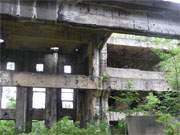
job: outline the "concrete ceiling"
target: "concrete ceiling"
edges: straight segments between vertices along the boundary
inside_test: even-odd
[[[68,25],[60,24],[53,22],[42,22],[26,21],[9,19],[5,18],[7,19],[1,19],[1,32],[3,33],[3,37],[5,41],[5,45],[7,48],[16,49],[27,49],[44,50],[54,46],[57,46],[63,49],[65,52],[70,53],[76,49],[74,48],[79,48],[86,47],[92,41],[96,41],[98,36],[102,35],[103,35],[102,30],[97,37],[98,31],[74,27],[72,27]]]
[[[137,47],[128,46],[124,46],[108,45],[108,66],[112,67],[125,68],[131,68],[145,70],[152,70],[154,66],[158,64],[160,61],[159,57],[149,48]]]

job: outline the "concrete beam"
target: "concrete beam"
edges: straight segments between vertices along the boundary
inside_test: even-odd
[[[153,44],[153,43],[149,41],[145,41],[133,39],[129,39],[117,37],[116,36],[112,36],[107,40],[107,44],[110,45],[122,46],[126,47],[130,46],[128,47],[135,47],[144,48],[157,49],[166,50],[170,50],[170,48],[175,48],[178,46],[176,45],[167,45],[169,46],[162,44]]]
[[[109,31],[118,31],[126,33],[131,33],[148,35],[165,36],[176,38],[180,38],[180,25],[179,27],[180,19],[180,10],[173,10],[161,8],[148,7],[143,5],[139,5],[133,6],[128,3],[123,3],[119,2],[118,6],[105,4],[87,3],[85,4],[65,3],[61,1],[60,3],[56,2],[44,1],[39,1],[33,0],[26,2],[23,0],[14,0],[17,2],[8,1],[4,2],[0,2],[0,8],[1,6],[0,14],[3,14],[25,18],[39,19],[46,20],[64,22],[88,26],[92,26],[96,28],[105,28]]]
[[[36,73],[20,72],[18,73],[16,72],[0,71],[0,86],[15,86],[34,87],[53,88],[63,88],[82,89],[97,89],[98,87],[98,83],[97,85],[94,80],[93,82],[90,77],[83,75],[55,75]]]
[[[149,79],[160,80],[164,80],[165,78],[164,79],[164,74],[163,72],[151,71],[144,71],[136,69],[128,69],[118,68],[114,68],[108,67],[107,69],[106,67],[106,72],[109,76],[110,77],[121,78],[128,79],[126,78],[133,79],[147,79],[151,80]]]
[[[83,25],[87,25],[91,26],[109,28],[107,29],[115,31],[117,30],[122,31],[128,33],[133,33],[151,35],[158,35],[158,34],[166,36],[180,37],[180,28],[179,24],[180,22],[179,11],[175,12],[176,11],[161,10],[155,11],[152,9],[151,11],[145,10],[141,10],[133,8],[133,9],[129,7],[125,8],[123,6],[119,6],[118,8],[106,6],[97,5],[97,4],[93,5],[89,5],[75,6],[65,5],[63,9],[62,10],[63,21],[75,23]]]
[[[90,77],[82,75],[53,75],[37,73],[22,73],[24,72],[18,73],[14,72],[0,71],[0,86],[15,86],[34,87],[55,88],[64,88],[81,89],[98,90],[96,89],[113,90],[133,90],[148,91],[152,90],[157,91],[165,91],[169,89],[169,88],[164,78],[164,77],[163,73],[159,72],[139,71],[141,70],[128,69],[108,68],[106,69],[107,79],[103,79],[101,80],[95,77],[93,81],[91,77]]]
[[[148,91],[152,91],[150,90],[157,91],[165,91],[169,90],[169,87],[166,81],[165,80],[164,74],[162,72],[144,71],[133,69],[125,69],[111,68],[107,68],[106,71],[107,75],[109,78],[105,84],[104,82],[104,89],[121,90],[131,90]]]

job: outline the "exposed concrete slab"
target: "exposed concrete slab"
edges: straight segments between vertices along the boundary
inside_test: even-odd
[[[157,45],[155,44],[150,43],[152,42],[137,40],[133,39],[129,39],[117,37],[112,36],[107,40],[107,44],[110,45],[124,46],[129,47],[129,46],[132,47],[146,48],[157,49],[168,50],[172,48],[176,48],[178,46],[176,45],[171,46],[173,45],[167,45],[169,46],[162,44]]]
[[[107,68],[106,70],[107,76],[109,76],[107,83],[104,83],[104,89],[121,90],[133,90],[148,91],[152,91],[150,90],[157,91],[165,91],[169,90],[169,87],[166,81],[165,80],[164,74],[161,72],[142,71],[134,69],[125,69],[111,68]]]
[[[164,80],[160,80],[146,79],[130,79],[126,78],[128,79],[122,78],[112,78],[112,77],[106,82],[108,83],[104,83],[104,89],[115,90],[122,90],[127,91],[125,90],[130,91],[128,90],[135,91],[166,91],[170,90],[167,88],[169,88],[167,84]]]
[[[108,29],[116,31],[116,30],[123,31],[127,33],[139,33],[154,35],[158,35],[156,34],[167,36],[173,35],[173,37],[178,37],[178,36],[180,32],[180,26],[178,25],[180,21],[179,15],[179,11],[175,12],[164,10],[155,11],[152,9],[151,11],[145,10],[140,10],[126,6],[120,6],[120,4],[117,8],[113,7],[107,6],[95,5],[91,4],[89,5],[76,6],[72,5],[64,5],[61,14],[63,17],[62,21],[70,22],[82,25],[87,25],[97,27],[101,27],[108,28]]]
[[[83,25],[92,26],[100,28],[105,28],[111,31],[119,31],[129,33],[143,34],[150,35],[167,36],[175,38],[180,38],[180,25],[179,27],[180,19],[180,15],[179,17],[180,11],[178,10],[172,10],[161,8],[155,8],[151,7],[147,8],[140,4],[135,6],[129,5],[127,2],[126,4],[120,3],[116,6],[109,4],[111,5],[105,4],[107,5],[101,4],[96,4],[90,2],[85,4],[65,3],[61,1],[60,2],[52,1],[54,2],[45,1],[41,1],[36,2],[33,0],[26,2],[22,0],[15,0],[15,2],[10,1],[4,2],[0,2],[0,8],[1,6],[0,14],[4,14],[26,18],[33,19],[38,19],[63,22],[72,23],[78,24],[82,26]]]
[[[111,77],[121,78],[138,79],[147,79],[151,80],[149,79],[159,80],[163,80],[165,79],[164,74],[163,72],[151,71],[144,71],[136,69],[130,69],[114,68],[109,67],[107,68],[106,69],[106,73]]]

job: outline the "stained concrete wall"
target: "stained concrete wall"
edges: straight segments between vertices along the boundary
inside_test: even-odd
[[[36,72],[36,64],[40,64],[39,63],[45,64],[46,58],[47,57],[49,57],[53,54],[49,51],[35,51],[19,50],[1,49],[0,56],[0,69],[2,70],[6,70],[6,64],[8,61],[15,62],[16,67],[16,71],[21,71]],[[82,53],[76,52],[72,54],[67,54],[61,53],[59,54],[58,63],[58,74],[64,74],[64,65],[71,65],[72,67],[72,74],[86,75],[88,70],[86,58],[82,59],[84,54]],[[48,66],[44,65],[44,72],[47,72],[47,67]],[[22,68],[26,65],[23,63],[27,63],[28,65],[28,67],[26,69]]]
[[[153,117],[141,116],[135,116],[133,117],[129,117],[127,118],[128,126],[128,131],[129,135],[165,135],[163,131],[163,127],[159,124],[157,123]]]

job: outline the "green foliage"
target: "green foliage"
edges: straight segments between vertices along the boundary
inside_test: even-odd
[[[156,112],[158,105],[159,107],[160,101],[157,96],[155,96],[152,92],[150,93],[149,94],[146,98],[147,101],[146,102],[144,105],[140,106],[142,110],[143,110],[152,114],[154,114]]]
[[[127,122],[126,121],[122,119],[123,120],[119,120],[118,123],[117,127],[121,129],[127,129]]]
[[[153,51],[160,57],[161,61],[160,65],[160,69],[165,72],[167,82],[168,82],[172,89],[172,90],[179,91],[180,91],[180,48],[173,48],[167,52],[161,51],[163,50],[159,50],[157,49]]]
[[[121,111],[121,109],[115,110],[118,111],[123,112],[127,114],[128,115],[136,114],[136,113],[138,114],[139,112],[144,113],[149,113],[154,114],[159,108],[159,106],[161,102],[159,98],[151,92],[150,94],[145,97],[145,98],[137,92],[123,92],[125,93],[121,93],[118,95],[110,98],[115,99],[115,101],[118,105],[118,103],[122,103],[127,105],[126,109],[123,108]]]
[[[100,80],[103,81],[107,81],[109,79],[109,75],[107,73],[103,73],[100,77]]]
[[[117,95],[118,96],[113,96],[110,98],[114,99],[117,104],[121,104],[120,103],[127,105],[127,108],[123,108],[122,110],[120,109],[116,110],[116,109],[113,111],[118,111],[123,112],[127,114],[130,114],[135,111],[133,110],[138,108],[137,107],[138,103],[142,102],[141,101],[141,100],[140,96],[138,92],[133,92],[127,91],[129,92],[122,92]]]
[[[15,99],[11,97],[10,99],[9,97],[9,102],[7,104],[7,108],[16,108],[16,99]]]
[[[172,115],[172,116],[176,116],[178,113],[180,109],[180,101],[179,97],[180,93],[178,92],[170,91],[166,91],[168,92],[159,92],[161,93],[155,92],[151,92],[146,96],[137,92],[122,92],[115,96],[114,96],[110,98],[114,99],[116,104],[120,104],[122,103],[127,105],[126,109],[122,108],[122,110],[120,109],[116,110],[116,109],[112,111],[117,111],[124,112],[128,115],[129,115],[140,112],[146,112],[153,113],[157,112],[168,113]]]
[[[111,134],[114,135],[127,135],[127,132],[128,128],[127,130],[128,126],[127,123],[125,119],[121,119],[123,120],[119,120],[117,124],[116,122],[111,128]]]
[[[162,123],[164,127],[164,131],[166,134],[167,135],[180,135],[180,122],[169,114],[167,114],[159,113],[157,116],[157,122]]]
[[[173,116],[177,116],[178,113],[180,109],[180,101],[179,96],[180,98],[180,93],[178,92],[170,91],[166,91],[168,92],[164,92],[158,93],[156,94],[160,101],[160,104],[159,104],[157,109],[161,112],[167,114],[171,114]]]
[[[179,122],[175,119],[179,116],[178,115],[180,109],[180,105],[179,98],[178,98],[180,93],[178,92],[165,92],[152,94],[154,93],[150,92],[148,96],[147,95],[144,101],[142,101],[142,100],[138,94],[133,94],[132,92],[130,93],[125,93],[119,97],[115,97],[117,103],[118,102],[122,102],[132,106],[133,102],[134,102],[137,104],[137,102],[141,102],[144,104],[139,104],[135,106],[133,107],[128,107],[126,111],[127,113],[128,111],[127,115],[133,115],[137,113],[138,112],[144,113],[145,114],[157,116],[157,121],[164,125],[164,130],[167,135],[180,135],[180,122]],[[119,126],[122,127],[122,126],[123,125]]]
[[[15,135],[15,122],[14,121],[6,120],[1,120],[0,123],[0,135]]]
[[[134,88],[133,84],[131,80],[128,80],[128,82],[126,88],[128,90],[134,90]]]
[[[86,128],[80,128],[79,123],[75,123],[72,121],[67,118],[69,117],[64,117],[63,119],[56,123],[54,125],[51,129],[48,129],[43,126],[42,123],[36,123],[33,127],[32,133],[26,134],[20,134],[23,135],[109,135],[107,131],[107,124],[102,122],[103,123],[98,123],[88,124]]]

